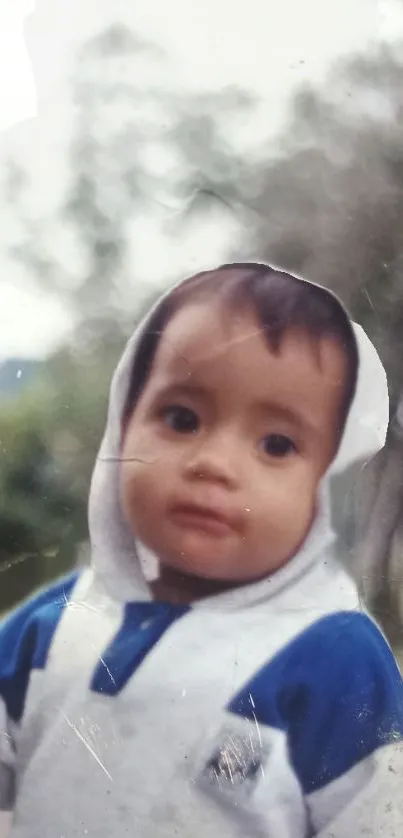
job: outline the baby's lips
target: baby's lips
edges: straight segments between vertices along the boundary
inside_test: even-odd
[[[187,502],[182,501],[172,505],[171,509],[171,513],[175,515],[180,515],[198,518],[206,520],[215,521],[219,524],[230,529],[236,529],[239,524],[239,516],[233,511],[218,505],[197,503],[193,501]]]

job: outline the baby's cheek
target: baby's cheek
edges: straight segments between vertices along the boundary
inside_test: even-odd
[[[315,489],[316,483],[313,474],[308,470],[300,469],[289,475],[290,479],[278,482],[275,501],[273,499],[273,510],[279,525],[279,529],[298,538],[303,530],[307,527],[311,520],[315,503]]]
[[[152,436],[146,428],[140,429],[133,430],[127,435],[123,449],[122,456],[123,461],[132,462],[132,463],[137,461],[140,463],[152,460],[155,453],[155,446],[153,443]]]
[[[290,497],[289,515],[290,521],[290,527],[294,527],[297,540],[303,539],[307,534],[312,522],[315,510],[316,490],[316,484],[308,480],[297,488],[296,486],[296,491]]]
[[[141,461],[132,459],[122,463],[122,498],[126,516],[131,524],[146,513],[150,505],[150,499],[153,489],[154,480],[152,473],[154,469],[152,465]]]

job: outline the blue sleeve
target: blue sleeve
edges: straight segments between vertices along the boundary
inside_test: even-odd
[[[77,574],[73,574],[29,600],[11,614],[0,626],[0,696],[5,705],[8,716],[18,723],[23,713],[25,697],[31,669],[45,667],[50,644],[63,610],[76,583]]]
[[[77,574],[73,574],[47,589],[31,599],[9,615],[0,625],[0,810],[11,808],[13,795],[13,774],[15,755],[14,748],[15,732],[22,718],[31,671],[36,668],[45,668],[51,643],[63,610],[76,583]]]
[[[255,719],[260,723],[283,731],[287,739],[288,756],[306,799],[319,800],[321,792],[331,815],[330,793],[338,781],[347,782],[346,800],[352,796],[356,767],[368,765],[368,777],[373,774],[377,753],[403,741],[403,687],[402,678],[391,650],[378,629],[370,619],[361,613],[349,612],[332,615],[317,622],[304,632],[262,669],[230,705],[230,711]],[[360,783],[365,772],[360,771]]]
[[[310,793],[340,777],[379,748],[403,737],[403,695],[402,680],[393,655],[383,637],[370,619],[360,614],[340,615],[336,623],[330,617],[328,624],[325,620],[317,633],[312,631],[312,647],[305,650],[307,660],[289,661],[299,679],[298,687],[286,688],[282,695],[282,712],[289,721],[289,743],[291,758],[305,793]]]

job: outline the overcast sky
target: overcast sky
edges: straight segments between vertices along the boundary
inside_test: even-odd
[[[336,56],[365,50],[381,39],[394,39],[403,33],[403,3],[399,0],[283,0],[205,0],[201,4],[184,0],[35,0],[0,0],[0,129],[4,131],[2,149],[14,148],[35,174],[36,203],[47,211],[60,193],[66,170],[65,152],[70,134],[72,111],[69,105],[67,81],[75,50],[79,44],[111,22],[123,21],[144,35],[164,46],[170,59],[170,83],[193,89],[221,87],[229,83],[237,83],[264,97],[266,122],[254,121],[244,133],[245,149],[263,138],[269,111],[272,128],[281,123],[290,92],[303,80],[320,81]],[[0,358],[9,355],[43,355],[62,337],[68,326],[65,313],[59,301],[40,295],[6,254],[15,221],[0,196]],[[151,250],[153,254],[150,275],[156,276],[167,260],[180,270],[186,251],[194,268],[203,263],[207,251],[211,263],[220,255],[232,230],[206,229],[201,237],[193,237],[186,245],[158,240],[158,223],[147,218],[142,232],[144,265]],[[30,59],[21,36],[21,20],[31,12],[25,24]],[[32,119],[23,122],[24,115]]]

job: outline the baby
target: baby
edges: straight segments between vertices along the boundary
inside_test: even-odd
[[[397,835],[403,826],[402,783],[403,686],[393,655],[374,622],[360,611],[356,587],[338,559],[331,523],[331,474],[378,449],[384,440],[387,391],[382,368],[373,347],[330,292],[263,264],[232,264],[192,277],[164,296],[132,338],[114,377],[106,432],[94,472],[90,501],[91,566],[41,593],[11,615],[0,630],[0,807],[12,813],[12,838],[72,838],[76,836],[162,838],[166,836],[286,838]]]

